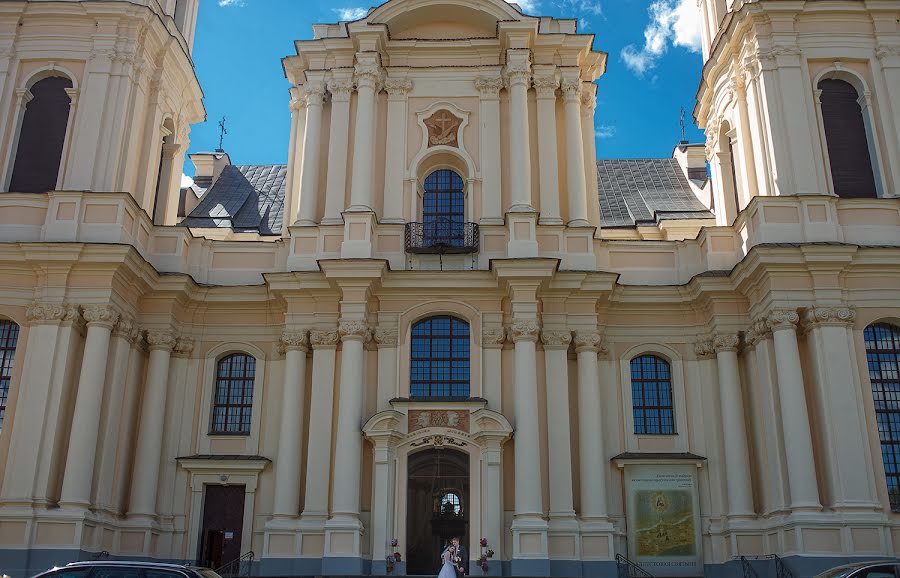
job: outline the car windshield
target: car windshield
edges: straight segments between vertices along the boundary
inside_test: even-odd
[[[196,569],[198,573],[199,573],[205,578],[223,578],[214,571],[210,569],[200,568],[202,569]]]
[[[848,576],[853,572],[865,566],[865,564],[854,564],[830,569],[817,575],[815,578],[844,578]]]

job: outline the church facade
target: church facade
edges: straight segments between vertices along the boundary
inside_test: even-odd
[[[225,151],[192,154],[196,184],[179,189],[191,125],[206,118],[191,56],[199,0],[17,0],[0,3],[0,354],[0,571],[20,578],[72,560],[98,558],[197,562],[234,576],[249,567],[256,576],[436,575],[440,550],[455,535],[467,547],[470,575],[614,576],[618,565],[633,564],[655,576],[811,575],[849,560],[896,557],[900,544],[900,110],[900,7],[892,0],[700,0],[704,62],[694,114],[708,141],[674,146],[671,159],[597,160],[594,111],[608,56],[569,19],[529,16],[503,0],[388,0],[358,21],[318,25],[282,63],[290,85],[291,130],[287,165],[237,165]]]

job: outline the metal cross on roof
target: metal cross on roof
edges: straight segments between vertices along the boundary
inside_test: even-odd
[[[223,145],[224,137],[227,133],[226,124],[226,118],[224,115],[220,121],[219,121],[218,125],[220,129],[220,137],[218,151],[223,151]]]
[[[685,110],[683,105],[680,110],[680,116],[681,138],[681,142],[686,142],[685,135]]]

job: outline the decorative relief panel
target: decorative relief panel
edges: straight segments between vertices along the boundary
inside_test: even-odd
[[[469,422],[469,414],[467,411],[453,410],[410,410],[408,431],[411,432],[431,427],[442,427],[459,430],[467,433],[470,431]]]
[[[428,147],[441,146],[447,146],[458,148],[458,133],[463,120],[457,117],[447,110],[444,109],[437,111],[428,118],[423,121],[428,129]]]

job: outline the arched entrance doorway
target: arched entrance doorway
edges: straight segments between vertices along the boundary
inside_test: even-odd
[[[440,553],[452,537],[457,536],[465,547],[468,543],[469,519],[469,455],[458,450],[437,448],[422,451],[409,455],[408,462],[407,519],[407,574],[437,574],[441,566]]]

